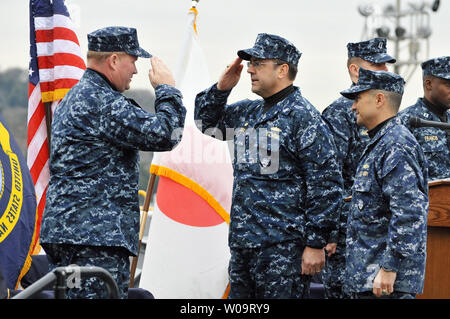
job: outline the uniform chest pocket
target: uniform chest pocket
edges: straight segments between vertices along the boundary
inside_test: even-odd
[[[372,181],[367,178],[360,178],[355,180],[353,187],[352,201],[352,205],[353,209],[357,209],[358,212],[360,212],[366,207],[371,204],[373,200],[371,195],[372,187]]]
[[[234,154],[233,165],[235,170],[245,172],[252,175],[259,173],[258,154],[258,130],[254,128],[248,126],[247,122],[243,127],[235,129],[234,144]]]
[[[370,179],[366,178],[362,179],[356,179],[354,183],[353,188],[355,191],[364,193],[366,192],[370,192],[371,188],[372,182]]]
[[[282,139],[282,134],[276,131],[272,130],[261,129],[259,133],[258,154],[258,161],[260,165],[261,170],[261,174],[272,174],[278,172],[280,164],[280,142]]]
[[[423,150],[426,153],[430,153],[443,152],[446,150],[447,146],[447,139],[446,134],[440,131],[432,130],[434,131],[428,130],[430,131],[424,131],[418,139],[419,140]]]

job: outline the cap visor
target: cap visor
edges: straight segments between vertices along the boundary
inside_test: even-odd
[[[379,54],[370,55],[372,56],[363,57],[364,60],[375,63],[395,63],[396,61],[396,59],[389,55],[385,53],[377,53]]]
[[[237,53],[237,54],[240,58],[244,60],[248,60],[249,61],[252,57],[261,58],[253,49],[254,48],[249,48],[251,49],[239,50]]]
[[[151,58],[152,56],[152,55],[143,49],[139,47],[138,49],[134,50],[125,51],[127,52],[125,53],[139,57],[146,58]]]
[[[371,89],[371,87],[370,86],[362,85],[355,85],[348,89],[340,92],[340,94],[347,98],[352,100],[360,93]]]
[[[430,73],[432,76],[443,79],[448,80],[450,79],[450,73],[434,73],[436,74]]]

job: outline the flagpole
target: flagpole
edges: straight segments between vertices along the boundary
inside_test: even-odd
[[[139,241],[138,246],[137,255],[132,258],[132,263],[130,273],[130,281],[129,288],[133,288],[134,282],[135,273],[139,256],[143,237],[150,204],[153,195],[153,191],[156,180],[157,174],[152,173],[149,180],[146,194],[143,207],[143,215],[141,219],[139,237]]]
[[[47,131],[48,149],[49,155],[50,157],[51,143],[51,134],[52,116],[52,106],[51,108],[52,103],[50,102],[45,102],[45,107],[46,125]]]

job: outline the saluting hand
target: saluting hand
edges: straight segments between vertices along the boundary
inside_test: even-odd
[[[171,86],[175,86],[175,80],[173,75],[169,68],[158,58],[154,56],[150,59],[150,60],[152,68],[149,71],[149,79],[151,83],[151,84],[154,88],[159,85],[164,84],[170,85]]]
[[[217,87],[219,90],[226,91],[231,89],[238,83],[243,68],[242,59],[240,58],[236,58],[231,65],[228,66],[222,74],[221,77],[218,82]]]

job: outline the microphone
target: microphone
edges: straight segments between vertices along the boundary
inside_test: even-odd
[[[446,123],[437,121],[430,121],[421,119],[417,117],[411,117],[409,120],[409,125],[412,127],[432,127],[441,129],[449,131],[450,129],[450,123]]]

